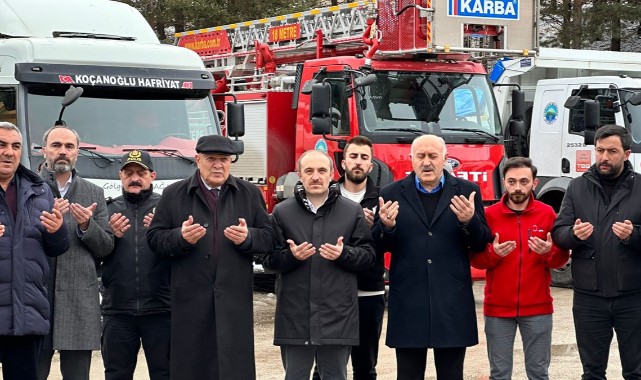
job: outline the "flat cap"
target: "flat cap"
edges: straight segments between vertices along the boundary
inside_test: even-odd
[[[236,150],[232,141],[228,138],[223,136],[217,135],[207,135],[199,138],[196,145],[196,152],[198,153],[215,154],[232,155],[236,154]]]
[[[120,171],[127,165],[133,163],[140,165],[140,166],[153,172],[154,171],[153,166],[152,160],[148,152],[140,150],[133,150],[124,154],[121,160],[121,166]]]

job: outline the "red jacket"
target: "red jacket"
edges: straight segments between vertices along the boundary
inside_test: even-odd
[[[495,317],[511,317],[549,314],[553,312],[553,300],[550,293],[551,276],[549,272],[551,268],[557,268],[566,264],[569,258],[569,252],[554,245],[548,253],[540,255],[528,248],[529,235],[535,235],[545,240],[552,227],[557,215],[551,207],[531,197],[525,210],[519,215],[506,206],[506,194],[500,202],[485,209],[486,217],[493,236],[498,233],[500,242],[514,240],[517,247],[505,257],[501,257],[494,252],[492,243],[488,244],[484,252],[471,254],[471,263],[475,268],[486,269],[486,279],[484,305],[484,315]]]

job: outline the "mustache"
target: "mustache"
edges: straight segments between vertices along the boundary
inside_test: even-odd
[[[141,182],[137,181],[133,181],[129,183],[129,186],[136,186],[141,187],[143,186]]]

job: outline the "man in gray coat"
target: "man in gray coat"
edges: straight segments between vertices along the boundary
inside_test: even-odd
[[[113,235],[108,223],[108,214],[103,189],[81,178],[74,169],[78,154],[80,139],[75,131],[64,126],[55,126],[44,133],[42,150],[45,160],[45,165],[40,173],[57,194],[56,204],[64,216],[64,221],[70,236],[70,248],[65,254],[51,261],[51,276],[49,284],[50,299],[52,304],[52,321],[50,333],[44,344],[39,363],[38,374],[39,379],[47,379],[54,350],[60,351],[61,372],[65,380],[88,380],[92,350],[99,350],[101,330],[99,292],[96,268],[96,259],[107,256],[113,249]]]

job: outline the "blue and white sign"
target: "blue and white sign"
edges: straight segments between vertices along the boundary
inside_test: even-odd
[[[509,20],[519,20],[519,4],[521,0],[448,0],[448,16],[485,18]]]
[[[544,111],[544,117],[545,123],[549,125],[555,123],[557,119],[559,113],[559,109],[557,104],[554,102],[550,102],[545,106]]]
[[[326,141],[322,139],[319,139],[315,144],[314,150],[321,151],[327,153],[328,151],[328,147]]]

